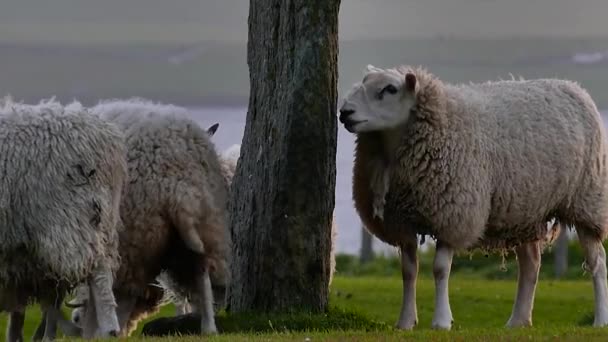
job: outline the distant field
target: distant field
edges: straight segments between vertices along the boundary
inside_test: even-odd
[[[432,331],[430,327],[433,309],[434,293],[433,280],[427,277],[419,279],[417,288],[418,298],[419,326],[412,332],[395,331],[391,327],[398,317],[401,300],[401,280],[397,277],[363,277],[359,278],[337,277],[332,287],[331,304],[340,309],[359,313],[373,321],[386,322],[387,328],[376,331],[367,332],[354,330],[346,331],[317,331],[301,332],[295,331],[285,332],[283,328],[269,321],[265,333],[261,335],[256,334],[230,333],[210,340],[230,341],[237,340],[302,340],[308,336],[315,340],[341,340],[345,338],[361,341],[406,339],[476,341],[503,339],[576,339],[604,340],[608,334],[608,329],[591,329],[593,306],[593,296],[592,285],[589,279],[573,281],[541,281],[538,287],[533,317],[534,329],[507,329],[503,327],[510,315],[516,288],[514,279],[503,281],[489,281],[476,278],[455,276],[450,283],[451,303],[455,321],[453,331],[449,333]],[[39,318],[38,310],[29,310],[27,318],[26,327],[28,341]],[[173,315],[172,308],[167,307],[159,314],[165,316]],[[5,313],[0,318],[0,331],[5,329]],[[196,341],[192,338],[183,341]],[[176,339],[164,339],[168,341]]]
[[[63,100],[80,99],[86,102],[94,102],[101,98],[139,96],[186,105],[229,104],[247,104],[249,80],[246,58],[246,47],[244,43],[212,42],[181,44],[148,43],[60,44],[27,44],[10,42],[0,42],[0,94],[11,93],[16,98],[31,101],[54,95]],[[404,63],[424,65],[444,80],[455,82],[494,80],[510,77],[510,73],[528,78],[541,77],[558,77],[576,80],[589,90],[600,108],[608,108],[608,65],[606,61],[590,65],[574,65],[570,59],[577,52],[608,51],[608,39],[586,39],[467,40],[434,40],[366,40],[341,42],[339,57],[339,88],[341,92],[361,78],[363,68],[369,63],[385,67]]]

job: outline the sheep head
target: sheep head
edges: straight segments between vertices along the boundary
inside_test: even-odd
[[[349,132],[356,133],[387,130],[402,125],[409,119],[411,109],[415,104],[416,94],[418,87],[417,77],[414,73],[402,68],[382,69],[368,64],[362,82],[354,84],[342,101],[339,118],[341,122]]]

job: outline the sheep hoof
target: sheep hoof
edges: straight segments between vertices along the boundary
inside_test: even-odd
[[[211,325],[209,326],[203,326],[201,329],[201,333],[204,335],[215,335],[218,333],[217,329],[215,325]]]
[[[601,319],[596,318],[594,321],[593,326],[594,327],[603,327],[608,326],[608,320],[607,318]]]
[[[396,327],[397,329],[402,330],[413,330],[413,328],[418,324],[417,319],[413,319],[415,320],[405,320],[397,322]]]
[[[217,329],[214,327],[212,327],[202,328],[201,333],[204,335],[217,335]]]
[[[447,331],[451,330],[453,319],[441,320],[437,319],[437,320],[434,319],[432,323],[432,329],[437,330],[447,330]]]
[[[532,327],[532,323],[531,319],[526,319],[510,318],[506,325],[509,328]]]

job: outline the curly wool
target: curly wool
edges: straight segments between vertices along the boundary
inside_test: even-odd
[[[390,188],[386,200],[384,224],[371,220],[378,232],[377,236],[396,246],[414,234],[427,234],[458,249],[477,248],[510,248],[526,242],[545,240],[547,236],[546,222],[555,217],[560,224],[571,225],[575,223],[602,238],[608,233],[608,171],[606,167],[606,139],[601,117],[588,93],[574,82],[552,79],[488,82],[480,84],[447,85],[422,68],[401,67],[401,73],[412,72],[417,78],[416,106],[412,109],[410,121],[403,127],[394,165],[390,174]],[[359,141],[374,140],[373,133],[359,136]],[[357,156],[362,161],[371,162],[374,156]],[[366,147],[358,146],[358,151],[373,150],[373,143]]]
[[[42,101],[36,106],[13,102],[9,97],[0,102],[0,153],[3,157],[0,161],[0,228],[0,288],[13,293],[20,292],[25,297],[43,291],[59,291],[58,288],[48,289],[51,284],[61,283],[60,288],[86,281],[92,271],[102,261],[115,271],[118,266],[118,233],[121,223],[118,211],[122,189],[126,180],[126,153],[123,134],[113,125],[107,123],[77,107],[68,110],[53,99]]]
[[[229,281],[230,237],[226,222],[228,217],[226,212],[228,187],[223,178],[221,165],[216,150],[207,133],[189,117],[187,110],[176,106],[159,104],[140,99],[102,101],[90,110],[102,118],[118,125],[126,134],[129,175],[129,180],[121,206],[121,215],[126,229],[120,234],[120,250],[122,262],[114,284],[115,292],[128,296],[144,296],[162,269],[169,269],[172,277],[176,277],[182,285],[194,286],[194,279],[189,279],[200,266],[197,255],[189,251],[177,233],[177,228],[191,222],[205,247],[204,261],[209,265],[212,284],[224,284]],[[176,267],[181,274],[173,274]]]

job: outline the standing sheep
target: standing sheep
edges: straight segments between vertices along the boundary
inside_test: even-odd
[[[118,304],[118,314],[122,335],[128,336],[136,327],[138,321],[155,312],[163,302],[164,291],[154,284],[155,278],[164,270],[179,287],[194,297],[198,310],[202,313],[201,328],[202,333],[216,333],[212,291],[222,300],[229,277],[230,237],[226,223],[227,217],[226,213],[228,188],[223,179],[219,159],[210,138],[217,128],[217,124],[205,131],[190,119],[186,109],[174,106],[157,104],[142,100],[132,100],[103,102],[92,108],[92,112],[103,119],[116,124],[125,132],[128,152],[129,181],[120,208],[125,229],[120,235],[120,246],[121,264],[114,283],[114,291]],[[70,306],[88,305],[87,299],[80,296],[71,301]]]
[[[113,274],[118,266],[118,229],[121,224],[118,210],[122,191],[127,176],[124,137],[117,128],[84,111],[67,111],[58,103],[51,99],[36,105],[17,104],[8,98],[0,102],[0,142],[2,159],[0,163],[0,270],[0,310],[11,312],[7,335],[7,341],[21,341],[26,306],[32,300],[37,300],[48,314],[44,335],[45,339],[55,339],[57,321],[61,319],[60,303],[72,286],[85,281],[93,299],[89,319],[84,323],[84,338],[115,335],[119,332],[112,289]]]
[[[353,193],[357,211],[371,232],[382,240],[401,249],[403,281],[403,304],[397,327],[410,330],[417,322],[415,283],[417,275],[417,234],[433,236],[437,241],[433,271],[436,285],[436,299],[432,327],[451,329],[452,317],[448,295],[448,280],[454,251],[477,248],[493,250],[514,248],[519,265],[517,295],[507,327],[532,326],[532,309],[540,265],[541,243],[547,233],[546,222],[554,218],[560,223],[575,226],[585,256],[586,266],[593,278],[595,301],[594,326],[608,326],[608,290],[605,252],[602,243],[608,232],[608,182],[605,132],[596,106],[586,91],[573,82],[553,79],[489,82],[481,84],[455,85],[444,83],[423,69],[403,66],[386,70],[369,66],[362,82],[355,85],[346,96],[340,110],[340,120],[348,131],[358,135],[353,180]]]

